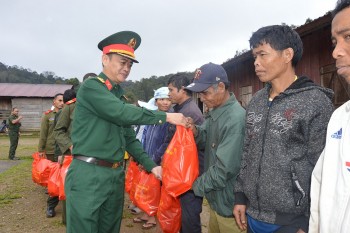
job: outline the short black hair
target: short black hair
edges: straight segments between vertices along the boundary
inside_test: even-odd
[[[334,10],[332,12],[332,17],[334,18],[336,15],[337,14],[344,9],[350,6],[350,0],[338,0],[336,4],[336,6]]]
[[[68,89],[64,92],[63,97],[63,102],[66,103],[66,102],[75,98],[76,98],[76,93],[74,89]]]
[[[62,95],[63,97],[63,94],[62,93],[58,93],[54,95],[54,99],[55,99],[59,96]]]
[[[168,85],[171,84],[179,90],[183,87],[185,87],[189,85],[190,83],[190,81],[185,75],[181,74],[175,74],[170,77],[168,81]],[[192,93],[190,90],[184,89],[189,97],[190,95],[191,97]]]
[[[84,82],[87,78],[92,77],[97,77],[97,74],[93,73],[88,73],[83,76],[83,80]]]
[[[288,48],[292,48],[294,52],[294,55],[292,59],[292,66],[295,67],[302,57],[303,51],[303,44],[301,39],[298,33],[290,27],[286,25],[274,25],[270,26],[263,27],[258,30],[254,32],[249,41],[251,49],[256,48],[260,45],[265,43],[270,45],[274,50],[281,51]]]

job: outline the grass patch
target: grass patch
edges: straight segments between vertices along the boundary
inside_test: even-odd
[[[0,191],[0,208],[4,206],[5,205],[10,204],[12,203],[14,199],[19,199],[23,197],[23,194],[26,188],[26,185],[28,177],[28,173],[30,173],[31,165],[31,161],[29,160],[23,160],[18,164],[10,168],[2,173],[0,173],[0,179],[1,187],[2,187]]]

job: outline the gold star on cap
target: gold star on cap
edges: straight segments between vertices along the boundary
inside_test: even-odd
[[[137,42],[135,38],[134,38],[130,39],[130,41],[128,43],[129,46],[133,48],[135,48],[135,46]]]

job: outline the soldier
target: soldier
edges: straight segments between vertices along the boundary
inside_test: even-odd
[[[73,114],[75,107],[76,98],[76,94],[73,89],[69,89],[64,92],[63,98],[65,105],[60,112],[59,118],[57,120],[55,124],[54,131],[54,135],[56,143],[57,149],[60,153],[58,157],[58,162],[62,164],[64,159],[64,155],[70,155],[72,150],[71,133],[71,129],[73,118]],[[62,201],[62,222],[65,226],[66,222],[66,206],[65,201]]]
[[[43,116],[41,122],[40,138],[39,141],[38,149],[40,156],[49,159],[50,161],[57,162],[57,158],[54,157],[55,143],[54,134],[53,136],[54,122],[55,116],[59,110],[63,107],[63,94],[57,94],[54,96],[53,105],[54,109],[46,111]],[[58,203],[58,197],[49,197],[47,201],[47,205],[46,216],[49,218],[54,217],[56,213],[54,209]]]
[[[11,114],[8,119],[9,125],[9,134],[10,142],[9,159],[12,160],[19,160],[20,158],[15,156],[16,151],[20,134],[20,132],[19,130],[21,126],[21,119],[24,117],[18,115],[19,113],[19,109],[16,107],[15,106],[12,110]]]
[[[181,113],[167,113],[159,111],[152,111],[126,103],[123,90],[120,85],[128,77],[133,63],[137,61],[133,52],[140,45],[141,39],[139,35],[130,31],[124,31],[112,35],[103,40],[98,44],[98,48],[103,52],[102,59],[103,71],[95,78],[90,78],[84,81],[77,94],[77,100],[74,112],[74,118],[72,129],[73,154],[74,158],[67,173],[65,185],[67,216],[67,233],[76,232],[119,232],[123,210],[124,196],[124,185],[125,173],[122,165],[125,151],[133,155],[134,159],[148,171],[153,173],[157,178],[161,180],[161,167],[156,165],[143,150],[140,141],[136,139],[134,130],[130,126],[137,124],[162,124],[167,122],[186,126],[187,120]]]

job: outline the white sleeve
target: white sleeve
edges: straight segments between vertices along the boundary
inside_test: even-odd
[[[319,219],[320,215],[319,208],[319,201],[321,189],[322,179],[322,173],[324,158],[325,151],[324,149],[316,164],[312,173],[311,182],[310,196],[311,198],[310,218],[309,223],[309,233],[319,233],[319,228],[320,224]]]

